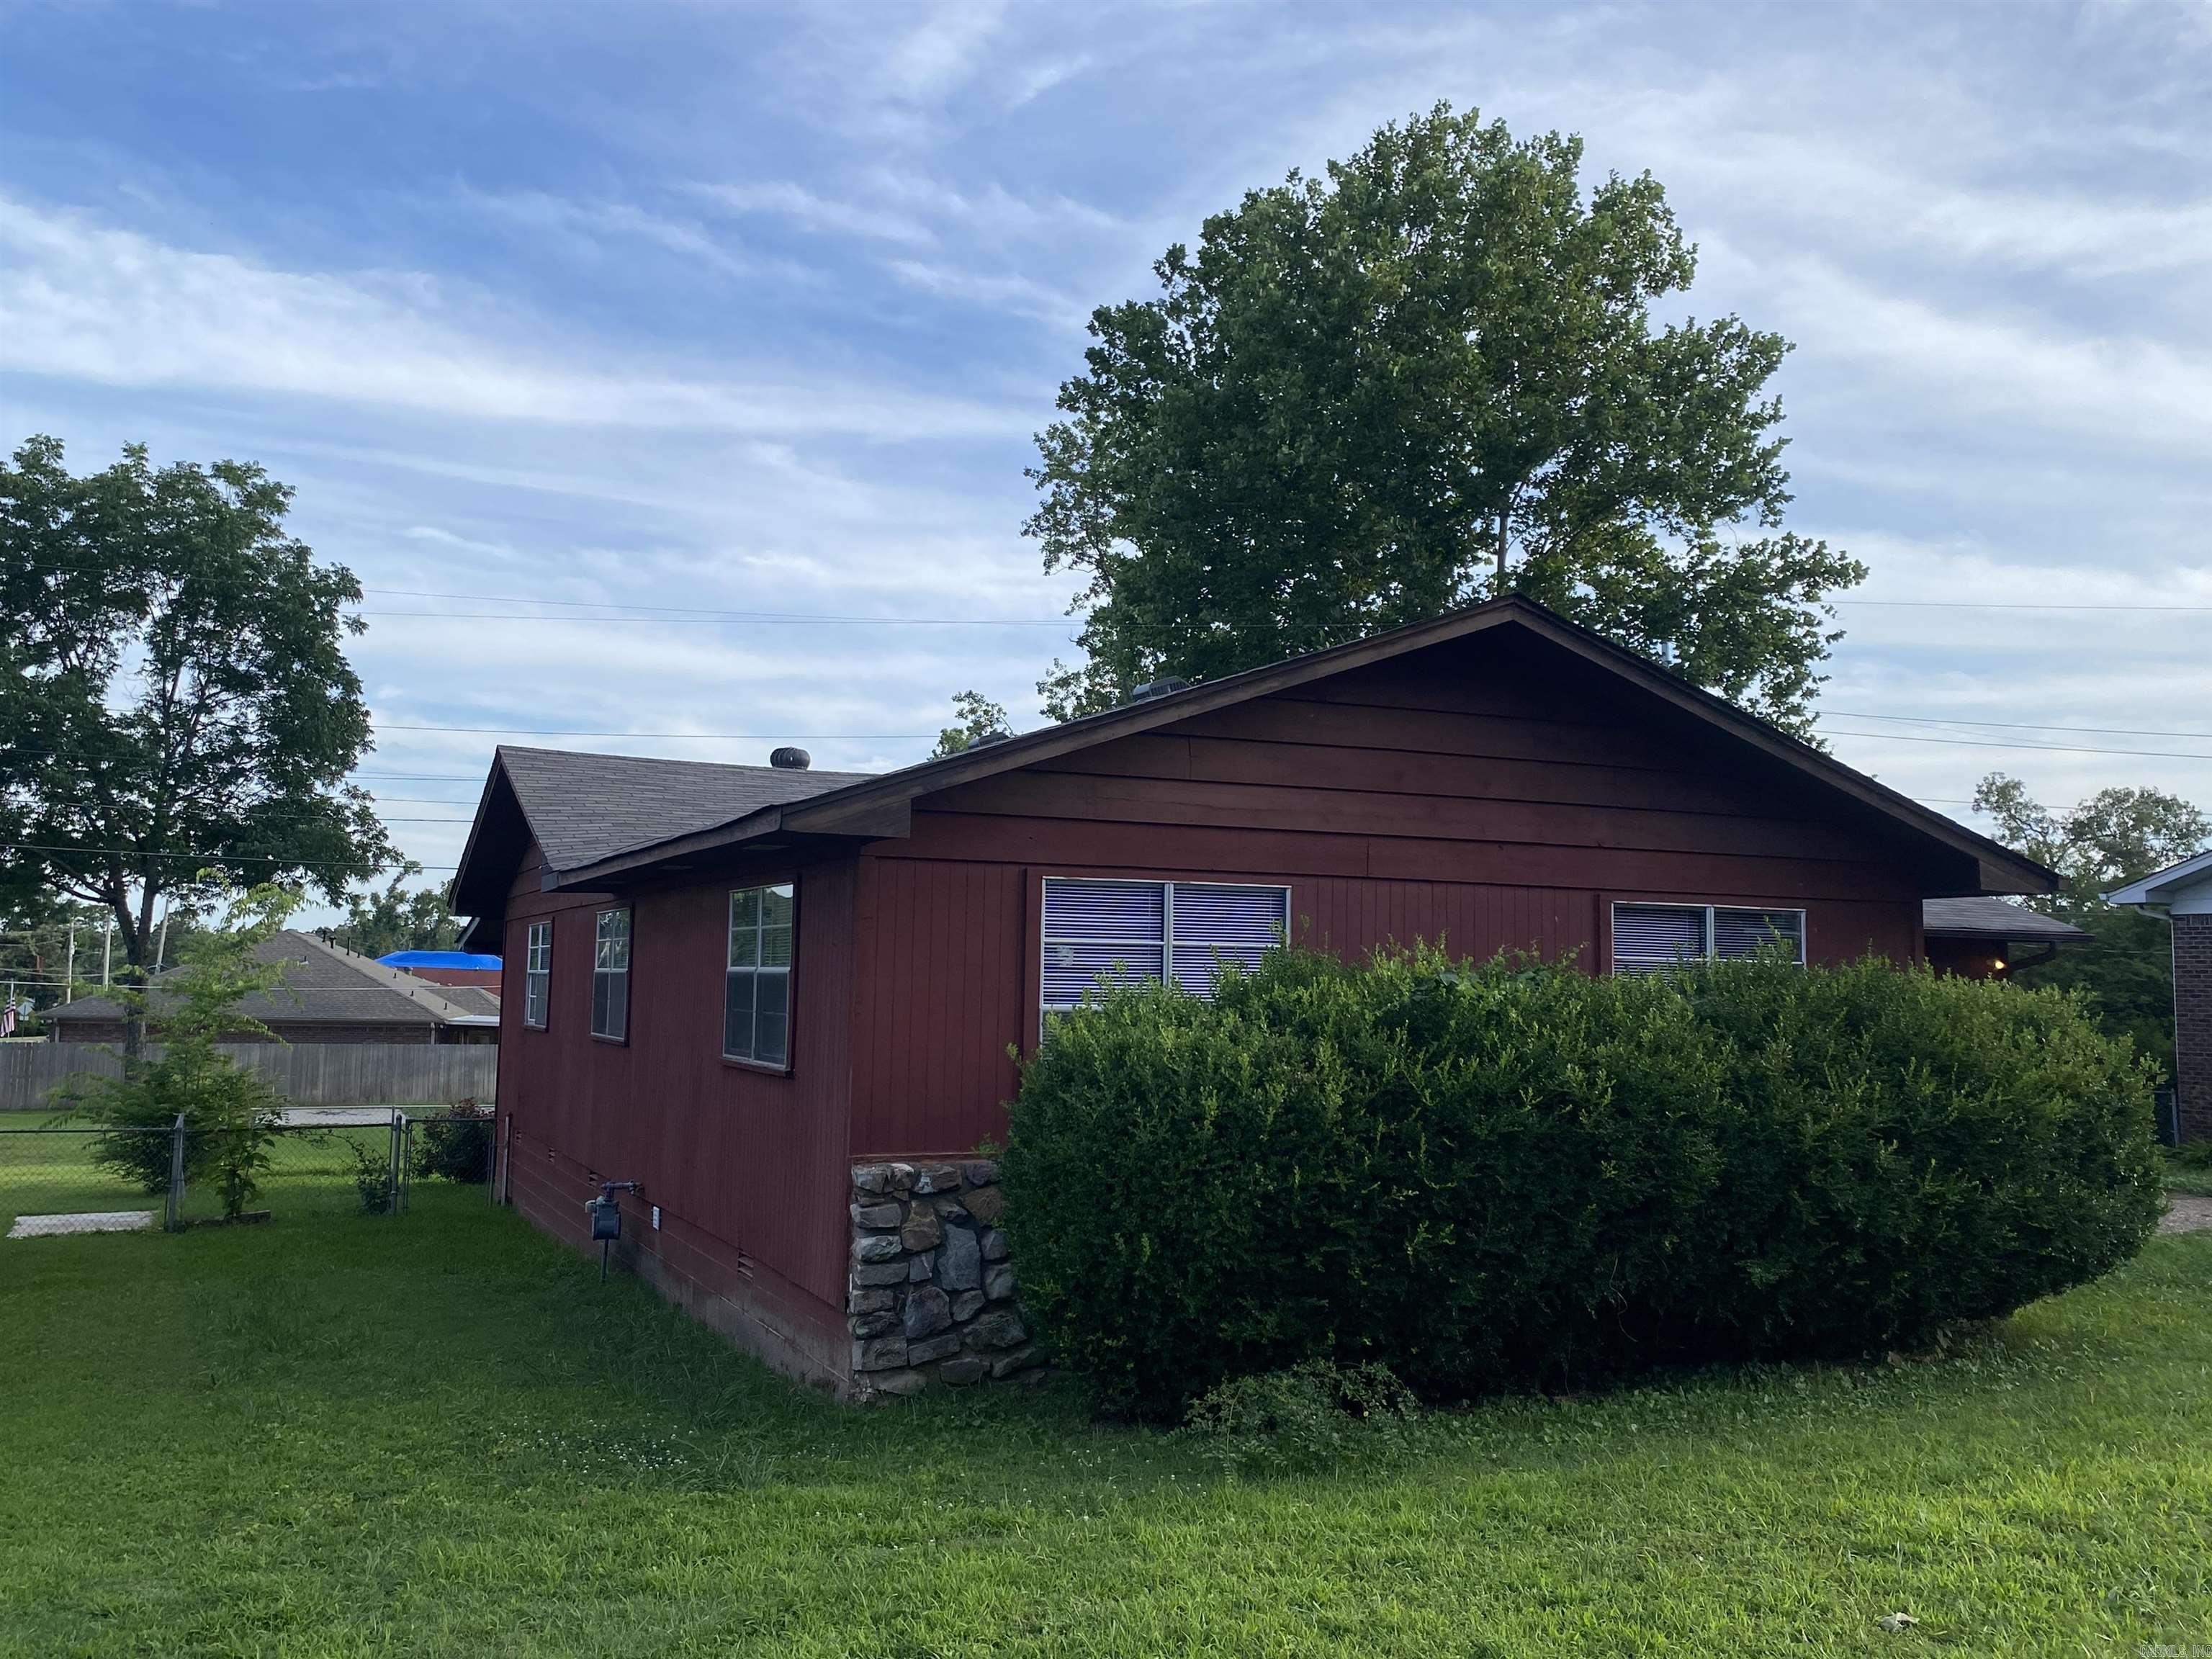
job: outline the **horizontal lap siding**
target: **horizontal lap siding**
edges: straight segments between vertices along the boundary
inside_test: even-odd
[[[1442,939],[1454,953],[1480,957],[1517,949],[1599,966],[1610,902],[1647,897],[1805,908],[1812,958],[1917,957],[1923,872],[1903,863],[1878,828],[1787,772],[1691,731],[1647,722],[1602,681],[1504,673],[1471,661],[1447,673],[1401,664],[1219,711],[918,801],[909,837],[876,843],[861,862],[852,1144],[855,1154],[958,1151],[1006,1134],[1003,1105],[1017,1080],[1005,1048],[1034,1035],[1036,882],[1056,872],[1279,882],[1290,885],[1294,930],[1300,941],[1356,957],[1388,945]]]
[[[590,1036],[595,914],[614,902],[602,896],[538,893],[535,870],[526,865],[509,906],[503,946],[516,968],[501,1012],[501,1106],[532,1139],[611,1180],[642,1181],[645,1201],[841,1309],[844,1294],[846,1150],[854,866],[847,861],[799,871],[791,1074],[777,1076],[726,1064],[720,1058],[722,988],[726,951],[726,895],[737,878],[643,894],[634,898],[628,1043],[612,1044]],[[550,915],[556,922],[548,1029],[525,1029],[521,975],[528,923]]]

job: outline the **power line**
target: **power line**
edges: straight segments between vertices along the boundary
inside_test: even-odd
[[[1080,617],[1030,617],[890,616],[878,614],[789,612],[663,605],[618,600],[565,600],[527,596],[456,593],[428,591],[368,588],[365,592],[485,604],[524,605],[570,610],[647,612],[647,616],[576,617],[586,621],[656,621],[666,618],[719,623],[787,623],[872,626],[1030,627],[1072,628],[1085,620]],[[568,618],[536,617],[532,613],[498,611],[461,613],[441,611],[392,611],[363,610],[351,614],[367,617],[465,617],[472,619],[571,620]]]
[[[1951,717],[1920,717],[1860,713],[1841,710],[1825,710],[1826,714],[1850,719],[1919,724],[1974,726],[2008,730],[2033,730],[2062,733],[2082,733],[2096,735],[2131,735],[2212,739],[2212,731],[2086,727],[2052,723],[1996,722]]]
[[[2106,756],[2212,760],[2212,752],[2179,751],[2160,751],[2080,745],[2018,743],[1966,738],[1946,738],[1906,733],[1832,729],[1825,734],[1834,737],[1850,737],[1891,742],[1910,742],[1970,747],[1977,749],[2094,754]]]
[[[793,732],[741,733],[523,728],[377,722],[376,730],[484,734],[605,738],[638,738],[726,741],[764,741],[799,738],[814,740],[914,740],[938,736],[935,732],[917,732],[862,733],[855,732]]]
[[[2212,612],[2212,605],[2125,605],[1923,600],[1891,600],[1835,598],[1817,601],[1826,605],[1895,608],[1972,609],[2008,611],[2044,611],[2199,613]]]
[[[199,849],[177,852],[162,852],[141,849],[18,842],[7,844],[20,850],[135,859],[176,860],[206,859],[234,863],[258,862],[301,869],[349,869],[356,867],[352,862],[337,860],[298,860],[270,855]],[[458,866],[419,865],[422,871],[457,869]],[[372,870],[363,878],[370,878],[381,872]]]

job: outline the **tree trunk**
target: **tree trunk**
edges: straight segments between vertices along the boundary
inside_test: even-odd
[[[147,979],[144,965],[146,943],[149,936],[155,889],[149,881],[143,888],[139,917],[134,921],[124,903],[117,904],[125,956],[123,976],[141,995],[141,1000],[127,1006],[125,1021],[123,1060],[126,1075],[136,1073],[143,1055],[146,1033],[146,1013],[143,996]]]

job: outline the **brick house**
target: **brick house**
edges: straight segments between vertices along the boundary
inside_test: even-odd
[[[2180,1139],[2184,1141],[2212,1140],[2212,848],[2187,860],[2104,895],[2108,902],[2164,917],[2170,923],[2175,1030],[2176,1106]]]

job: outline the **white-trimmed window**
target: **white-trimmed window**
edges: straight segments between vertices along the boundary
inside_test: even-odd
[[[780,1069],[788,1068],[794,921],[794,888],[791,883],[733,890],[729,897],[727,960],[726,968],[723,1053],[726,1058]]]
[[[1801,966],[1805,963],[1805,913],[1801,909],[1777,909],[1687,904],[1623,903],[1613,906],[1613,967],[1615,973],[1646,973],[1686,963],[1744,959],[1780,943]]]
[[[545,1030],[548,1021],[553,924],[550,919],[531,922],[527,927],[525,958],[523,1022],[527,1028]]]
[[[592,1036],[619,1042],[626,1040],[631,939],[631,913],[627,908],[599,911],[596,916]]]
[[[1048,878],[1043,884],[1042,1003],[1046,1013],[1073,1008],[1104,979],[1168,979],[1202,999],[1211,998],[1224,963],[1254,968],[1266,951],[1282,943],[1288,934],[1290,889],[1278,885]]]

